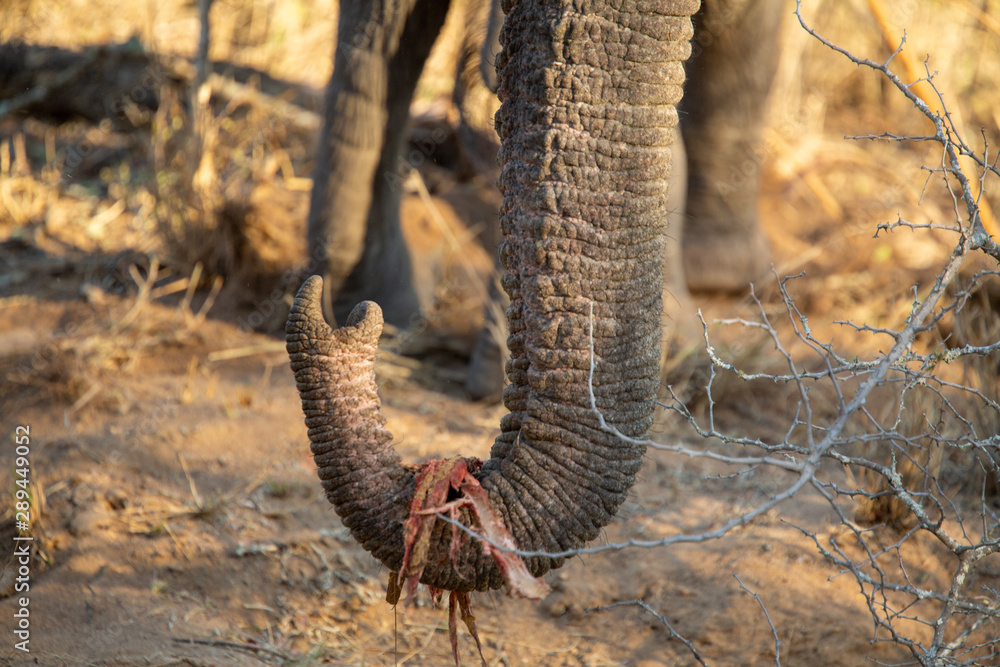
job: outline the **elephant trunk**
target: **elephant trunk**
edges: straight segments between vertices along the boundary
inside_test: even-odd
[[[641,439],[651,425],[658,384],[662,274],[670,156],[691,33],[689,17],[697,2],[652,3],[655,13],[631,14],[600,3],[577,11],[567,2],[510,2],[501,38],[506,42],[499,59],[501,108],[496,121],[502,143],[500,188],[504,196],[501,210],[503,283],[512,301],[508,310],[510,358],[505,402],[509,410],[481,480],[522,549],[556,552],[574,548],[596,537],[624,500],[638,470],[645,449],[603,431],[591,406],[591,338],[595,362],[592,389],[598,411],[624,434]],[[536,575],[559,563],[536,558],[528,565]]]
[[[508,4],[499,60],[501,108],[496,117],[500,136],[504,286],[510,296],[508,386],[503,397],[509,410],[488,462],[475,474],[520,549],[557,552],[580,547],[610,521],[633,483],[645,449],[602,430],[591,399],[608,423],[630,437],[643,438],[652,424],[658,381],[662,270],[670,156],[691,33],[690,19],[698,0],[668,0],[631,13],[598,3],[579,10],[566,0]],[[314,455],[330,501],[361,544],[394,571],[402,566],[404,548],[403,526],[416,485],[415,473],[401,466],[380,416],[372,366],[382,317],[373,303],[358,305],[344,328],[333,332],[323,320],[318,304],[321,281],[313,277],[300,289],[287,324],[288,349],[302,399]],[[450,554],[451,527],[439,521],[421,581],[436,588],[468,591],[499,587],[504,580],[499,568],[476,541],[467,541],[455,557]],[[558,558],[534,557],[526,564],[537,577],[562,563]]]

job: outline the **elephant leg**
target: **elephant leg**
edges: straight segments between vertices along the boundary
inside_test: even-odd
[[[457,132],[466,170],[482,181],[482,187],[495,189],[499,171],[497,156],[500,146],[493,119],[500,104],[495,91],[496,81],[495,57],[499,50],[499,30],[503,20],[498,1],[480,0],[470,3],[456,79],[454,101],[461,114]],[[507,332],[504,313],[509,302],[504,291],[495,284],[491,286],[489,303],[484,304],[484,326],[477,339],[471,354],[466,376],[465,390],[472,399],[499,398],[504,388]],[[497,222],[482,232],[479,237],[482,244],[499,263],[498,250],[501,240],[500,228]]]
[[[696,312],[686,280],[682,244],[686,214],[687,158],[684,142],[679,135],[672,146],[672,161],[669,184],[668,214],[666,220],[664,261],[663,270],[663,314],[662,319],[663,341],[663,354],[668,355],[694,340],[698,340],[701,334]]]
[[[324,124],[318,149],[308,222],[309,253],[325,283],[324,303],[332,304],[334,318],[342,322],[356,302],[371,298],[382,304],[387,322],[405,327],[420,311],[420,304],[412,285],[411,262],[398,220],[402,181],[408,171],[402,153],[410,102],[425,61],[443,24],[449,3],[435,0],[399,0],[387,2],[342,2],[333,74],[327,90]]]
[[[499,399],[505,386],[505,375],[504,368],[509,355],[506,345],[508,331],[505,313],[510,301],[495,280],[490,289],[490,300],[484,307],[484,326],[480,331],[472,351],[466,375],[465,389],[470,398],[475,400],[488,399]]]
[[[501,50],[500,39],[500,32],[504,18],[500,0],[490,0],[486,34],[482,45],[480,57],[480,67],[481,75],[485,85],[491,92],[496,93],[498,88],[498,81],[496,69],[496,59]]]
[[[770,246],[757,220],[756,208],[763,155],[762,136],[768,95],[777,69],[781,26],[786,6],[786,0],[705,0],[694,20],[695,30],[691,58],[687,65],[688,81],[681,107],[682,127],[688,154],[687,212],[683,231],[684,269],[689,287],[695,291],[740,291],[766,274],[771,262]]]
[[[500,105],[495,89],[490,87],[490,81],[484,79],[484,71],[493,71],[493,83],[495,87],[495,51],[499,48],[489,42],[499,37],[490,34],[494,23],[503,20],[502,13],[498,19],[493,14],[497,3],[486,0],[471,0],[466,10],[466,28],[463,35],[453,100],[460,114],[457,132],[463,159],[463,166],[470,176],[480,176],[487,187],[494,187],[499,171],[497,156],[500,144],[495,128],[495,114]],[[499,225],[482,235],[484,247],[495,249],[500,243]]]

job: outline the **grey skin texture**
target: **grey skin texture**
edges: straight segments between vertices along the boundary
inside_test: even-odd
[[[692,44],[692,56],[686,64],[688,76],[684,100],[680,106],[681,124],[688,162],[687,199],[681,231],[683,272],[688,288],[693,291],[732,292],[747,290],[748,284],[767,275],[771,262],[771,250],[757,218],[756,205],[759,195],[766,103],[777,70],[782,23],[792,10],[788,0],[705,0],[694,19],[695,35]]]
[[[317,272],[325,277],[325,312],[341,323],[356,303],[368,299],[381,303],[386,321],[403,328],[418,320],[428,304],[421,304],[412,283],[411,260],[399,226],[400,173],[405,173],[404,128],[410,100],[425,59],[443,21],[449,0],[424,5],[417,0],[392,0],[383,4],[370,1],[346,3],[340,19],[335,71],[328,90],[326,120],[319,149],[309,216],[310,256],[321,259]],[[679,110],[688,160],[675,156],[671,204],[667,222],[664,341],[684,343],[700,334],[689,291],[739,291],[768,274],[771,252],[757,219],[756,206],[760,180],[761,140],[768,95],[776,70],[782,20],[789,12],[789,0],[704,0],[694,19],[693,56],[687,67],[686,97]],[[499,142],[494,128],[495,82],[482,74],[494,71],[498,27],[503,18],[497,3],[469,0],[452,11],[465,11],[462,56],[456,76],[455,103],[461,111],[458,133],[465,167],[492,183],[499,175],[496,159]],[[486,307],[487,321],[470,359],[466,388],[472,398],[499,396],[504,380],[501,351],[503,323],[494,321],[495,307]],[[494,254],[500,242],[498,226],[485,230],[479,240]],[[504,295],[492,295],[504,310]]]
[[[382,304],[390,323],[405,327],[421,309],[412,282],[411,262],[399,222],[401,188],[399,163],[404,141],[409,107],[423,65],[446,16],[449,2],[437,0],[366,0],[341,4],[333,74],[327,89],[325,117],[318,149],[308,221],[309,255],[318,260],[317,272],[325,277],[325,301],[340,322],[361,299],[373,299]]]
[[[559,552],[586,544],[613,517],[634,482],[645,449],[602,430],[591,404],[591,392],[606,421],[631,438],[643,438],[651,427],[657,391],[665,224],[671,152],[692,32],[689,16],[698,8],[697,0],[625,4],[620,10],[597,1],[579,9],[566,0],[507,1],[498,62],[501,210],[503,286],[510,298],[506,404],[509,410],[487,461],[475,475],[520,549]],[[400,569],[404,549],[402,528],[415,487],[415,472],[401,464],[379,411],[373,364],[383,315],[371,301],[357,305],[340,329],[332,331],[321,316],[322,278],[312,277],[300,289],[287,323],[287,347],[302,401],[313,452],[328,499],[356,539],[392,571]],[[504,583],[498,567],[475,540],[466,540],[453,562],[450,556],[451,526],[437,521],[429,562],[420,581],[438,589],[465,591],[495,589]],[[537,556],[525,559],[530,572],[537,577],[562,564],[560,558]]]

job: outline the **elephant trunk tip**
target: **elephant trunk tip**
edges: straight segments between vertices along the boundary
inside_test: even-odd
[[[383,314],[379,305],[371,301],[364,301],[355,306],[348,317],[344,326],[335,332],[329,325],[324,317],[322,308],[323,290],[323,277],[314,274],[302,284],[293,302],[285,327],[287,340],[298,342],[301,336],[315,340],[339,340],[350,345],[357,344],[377,345],[384,323]]]
[[[361,329],[372,328],[377,328],[380,333],[384,324],[383,315],[381,307],[376,303],[372,301],[364,301],[359,303],[353,308],[346,321],[345,326],[352,328],[356,327]]]
[[[300,287],[293,301],[285,327],[287,335],[292,335],[305,333],[307,329],[324,331],[323,326],[329,328],[322,313],[323,278],[318,275],[312,275]]]
[[[297,302],[299,299],[314,300],[321,296],[323,287],[323,277],[319,275],[312,275],[306,279],[300,287],[296,297]]]

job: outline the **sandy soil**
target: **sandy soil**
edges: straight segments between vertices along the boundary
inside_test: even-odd
[[[47,354],[73,331],[97,330],[92,340],[102,345],[136,298],[105,295],[98,305],[76,298],[81,280],[74,275],[67,286],[45,282],[6,302],[0,340],[27,352],[5,358],[19,382],[4,392],[4,433],[23,423],[31,428],[31,477],[45,500],[33,530],[40,550],[31,572],[31,658],[42,664],[160,665],[269,664],[448,664],[447,614],[422,597],[419,606],[392,608],[383,601],[388,573],[354,543],[323,498],[312,464],[294,383],[279,338],[241,330],[245,315],[185,324],[207,296],[200,293],[188,309],[164,299],[144,305],[141,344],[123,347],[127,365],[83,379],[64,369],[66,352]],[[783,664],[858,665],[867,657],[895,663],[904,653],[890,644],[871,644],[871,619],[853,580],[831,570],[795,525],[828,535],[839,531],[829,505],[809,493],[720,540],[658,549],[631,549],[578,557],[547,578],[555,591],[539,604],[495,594],[473,597],[479,630],[489,665],[696,665],[692,652],[651,615],[635,607],[588,611],[612,603],[641,598],[694,646],[710,665],[772,664],[775,642],[761,606],[740,584],[758,594],[780,636]],[[599,544],[709,531],[778,490],[790,478],[767,471],[731,477],[729,471],[651,450],[634,493]],[[405,460],[471,455],[486,457],[504,407],[468,402],[460,391],[461,363],[454,355],[439,354],[405,366],[392,356],[379,368],[385,412]],[[719,406],[718,419],[752,433],[773,434],[782,392],[750,395],[738,389]],[[664,411],[652,435],[657,442],[700,442],[675,416]],[[702,304],[708,313],[750,312],[749,303],[721,299]],[[474,644],[464,632],[460,643],[464,664],[475,664]],[[217,355],[256,347],[264,351],[228,360]],[[158,331],[191,331],[151,345]],[[1,655],[20,664],[25,659],[7,643]],[[9,597],[0,606],[9,621],[15,602]],[[85,382],[73,389],[64,374]]]
[[[122,403],[67,414],[68,404],[15,400],[5,422],[31,426],[31,476],[45,495],[44,512],[35,529],[43,552],[31,573],[31,655],[43,664],[302,664],[448,664],[446,613],[426,606],[392,609],[383,600],[387,573],[352,541],[323,498],[314,472],[290,370],[280,352],[232,361],[204,362],[209,353],[274,339],[243,335],[229,323],[208,321],[198,330],[198,341],[138,359],[128,376],[116,378],[113,389]],[[640,598],[664,616],[711,664],[770,664],[775,643],[759,605],[739,584],[759,593],[781,635],[784,664],[856,665],[869,655],[891,662],[899,652],[871,646],[867,611],[847,577],[837,578],[790,523],[832,530],[828,508],[808,497],[721,540],[669,549],[627,550],[577,558],[547,579],[555,591],[539,604],[498,595],[475,596],[478,625],[489,664],[608,665],[695,664],[690,652],[652,617],[632,607],[592,613],[587,608]],[[715,527],[733,513],[763,499],[781,480],[752,475],[736,480],[706,477],[707,470],[662,453],[651,451],[633,497],[601,540],[652,539]],[[405,459],[488,453],[502,407],[469,403],[453,390],[436,390],[414,380],[387,380],[382,386],[386,413]],[[66,312],[59,304],[34,299],[21,308],[8,308],[7,322],[25,322],[48,311]],[[666,415],[656,430],[657,441],[688,437]],[[463,660],[474,665],[474,646],[463,634]],[[9,619],[12,600],[0,602]],[[8,643],[4,655],[20,662]]]

